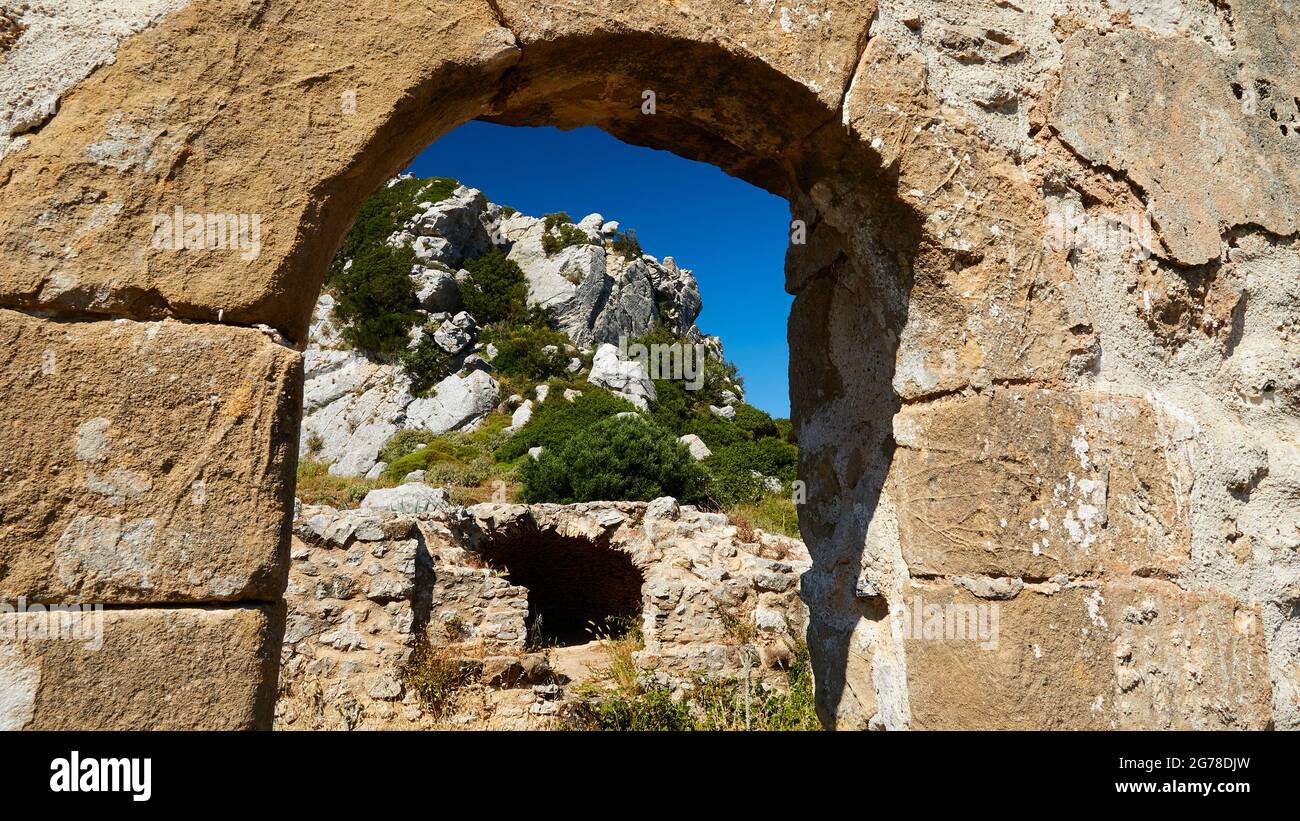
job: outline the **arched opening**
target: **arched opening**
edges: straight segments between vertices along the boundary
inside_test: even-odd
[[[488,565],[505,571],[507,580],[527,589],[529,606],[527,625],[530,644],[536,647],[566,646],[584,644],[615,629],[635,623],[641,616],[643,576],[628,554],[586,538],[534,531],[494,535],[478,547],[476,552]]]
[[[334,7],[302,10],[294,30],[256,10],[209,18],[188,12],[140,38],[82,92],[17,160],[5,190],[26,192],[8,221],[76,238],[75,254],[38,247],[10,303],[78,316],[178,317],[221,326],[267,327],[281,335],[263,344],[302,346],[327,267],[365,197],[410,163],[424,145],[475,117],[519,125],[597,126],[627,142],[666,149],[708,163],[788,199],[801,231],[787,253],[786,288],[797,295],[789,326],[794,421],[802,447],[800,472],[809,486],[802,528],[823,579],[813,660],[835,710],[851,627],[864,609],[854,598],[863,542],[890,461],[890,419],[899,404],[890,379],[909,304],[910,272],[919,268],[917,212],[892,195],[896,187],[864,136],[851,134],[841,110],[866,34],[837,37],[836,71],[821,71],[822,54],[805,62],[783,35],[725,41],[696,19],[665,28],[639,18],[517,34],[497,11],[459,9],[438,29],[429,13],[393,16],[382,40],[353,41],[365,25],[340,25]],[[168,499],[210,497],[242,502],[274,526],[240,541],[270,566],[287,553],[292,502],[295,428],[302,411],[286,398],[282,420],[251,402],[274,389],[233,369],[221,387],[225,418],[265,423],[249,436],[266,446],[256,457],[231,446],[250,476],[204,468],[239,459],[198,448],[200,436],[173,443],[177,452],[197,452]],[[181,203],[203,212],[267,216],[257,255],[179,254],[150,246],[151,217]],[[211,40],[251,59],[246,71],[212,79],[172,56]],[[110,162],[86,162],[86,133],[139,134],[139,143],[112,141]],[[255,593],[195,591],[189,587],[152,593],[149,601],[239,600]],[[157,130],[155,86],[184,89],[164,115],[193,128]],[[169,519],[161,538],[180,544],[183,528],[211,527],[196,516],[198,502]],[[60,188],[74,178],[94,194],[70,203]],[[226,360],[206,351],[194,359],[197,372]],[[285,74],[286,58],[302,48],[301,72]],[[256,50],[240,39],[253,31],[270,35]],[[157,413],[169,413],[165,391],[156,392]],[[647,91],[657,99],[653,113],[643,109]],[[52,197],[68,206],[47,214]]]
[[[24,123],[0,179],[0,291],[15,357],[3,404],[14,478],[4,483],[6,596],[130,605],[146,620],[175,604],[211,606],[226,625],[210,634],[144,642],[165,659],[185,644],[223,649],[206,656],[257,664],[233,623],[250,604],[266,613],[258,634],[272,644],[288,555],[301,378],[299,351],[328,264],[364,198],[449,128],[480,117],[517,125],[598,126],[623,139],[711,163],[788,199],[807,236],[788,250],[793,413],[808,496],[800,524],[816,561],[806,580],[820,706],[827,724],[901,726],[938,704],[949,726],[1006,723],[1014,704],[969,709],[966,690],[1013,692],[1056,619],[1026,615],[1011,654],[973,680],[942,675],[946,661],[913,642],[906,658],[886,616],[900,611],[908,584],[969,577],[1084,578],[1092,572],[1039,552],[1042,528],[1016,538],[1004,523],[1044,518],[1020,502],[1027,453],[1053,453],[1073,489],[1071,434],[1086,408],[1109,409],[1118,395],[1143,415],[1165,413],[1165,387],[1191,398],[1175,410],[1216,419],[1240,391],[1254,405],[1256,361],[1230,351],[1221,396],[1200,395],[1161,349],[1140,362],[1129,354],[1148,344],[1144,319],[1131,314],[1131,269],[1108,268],[1102,278],[1042,241],[1053,200],[1102,206],[1189,201],[1205,193],[1143,184],[1151,159],[1087,126],[1101,85],[1125,83],[1112,54],[1144,40],[1122,20],[1068,20],[1004,10],[1035,28],[1027,50],[1007,57],[1020,147],[992,134],[935,67],[934,28],[848,1],[818,13],[753,4],[491,2],[372,4],[181,3],[133,36],[57,81],[69,93]],[[1182,513],[1187,484],[1160,415],[1157,433],[1104,430],[1127,449],[1155,455],[1142,487],[1169,486],[1174,503],[1127,512],[1140,529],[1153,517],[1196,557],[1215,549]],[[1253,565],[1189,577],[1152,562],[1106,560],[1098,580],[1115,608],[1131,581],[1213,589],[1242,604],[1277,602],[1278,590],[1222,581],[1259,577]],[[1236,265],[1242,227],[1278,232],[1285,221],[1229,201],[1224,220],[1199,219],[1194,260],[1175,236],[1161,236],[1175,268],[1214,257],[1224,230]],[[222,701],[175,706],[177,722],[200,726],[275,689],[272,660]],[[1283,630],[1237,656],[1277,677],[1292,655]],[[1219,122],[1248,136],[1253,127],[1229,87],[1227,65],[1211,102]],[[155,244],[156,218],[181,211],[214,230]],[[1221,686],[1192,683],[1211,698],[1269,700],[1267,680],[1237,688],[1235,672]],[[261,241],[239,249],[222,242],[219,226],[263,216]],[[1050,712],[1065,703],[1067,676],[1046,676],[1031,705]],[[1081,705],[1071,723],[1129,721],[1129,707]],[[999,391],[1040,420],[1041,437],[1007,421]],[[1105,476],[1132,473],[1102,460],[1095,443],[1089,459],[1107,499],[1120,499]],[[1239,481],[1195,468],[1194,487],[1234,495]],[[1177,84],[1167,59],[1154,75],[1131,75],[1150,95]],[[1106,548],[1128,554],[1127,528],[1107,510]],[[1120,135],[1142,130],[1143,95],[1114,121]],[[1087,668],[1108,692],[1115,674],[1102,651]],[[37,704],[58,704],[58,678],[44,675]],[[108,698],[86,722],[125,723]],[[1230,20],[1247,43],[1260,21]],[[57,395],[62,413],[30,416]],[[1004,32],[987,30],[991,50],[1003,53]],[[63,720],[46,706],[35,726]],[[128,653],[122,669],[152,670]]]
[[[316,223],[303,225],[305,239],[294,248],[301,270],[324,272],[337,245],[322,238],[343,237],[364,196],[406,167],[425,146],[471,118],[518,126],[597,127],[630,144],[666,149],[687,158],[710,163],[791,202],[791,241],[786,254],[785,288],[796,297],[789,323],[791,418],[800,444],[799,475],[805,486],[799,526],[814,558],[812,596],[822,599],[813,609],[809,638],[818,684],[818,705],[825,721],[864,725],[875,708],[846,689],[847,678],[870,676],[850,669],[852,633],[863,620],[878,626],[888,645],[887,609],[879,595],[862,595],[862,551],[893,457],[892,419],[901,405],[893,383],[897,349],[907,321],[912,273],[945,256],[941,248],[919,249],[922,227],[915,209],[894,195],[897,185],[870,146],[841,125],[819,95],[760,61],[717,46],[656,36],[604,33],[529,44],[490,96],[466,95],[466,87],[427,89],[402,100],[344,174],[322,182]],[[642,107],[652,91],[653,112]]]

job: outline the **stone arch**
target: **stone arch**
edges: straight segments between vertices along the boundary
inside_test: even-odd
[[[1120,673],[1098,665],[1064,711],[1057,690],[1000,699],[1000,685],[1016,689],[1004,663],[987,663],[964,646],[934,648],[906,633],[906,607],[919,590],[948,603],[1007,601],[1019,648],[1047,645],[1039,600],[1017,594],[1059,571],[1069,579],[1067,623],[1076,624],[1092,584],[1118,608],[1159,594],[1217,624],[1233,618],[1233,606],[1152,588],[1152,566],[1173,574],[1189,540],[1176,470],[1142,455],[1164,448],[1158,417],[1144,399],[1092,390],[1085,377],[1098,367],[1094,327],[1071,306],[1066,254],[1043,247],[1042,170],[1028,171],[962,114],[943,108],[921,60],[870,36],[875,4],[828,0],[796,20],[708,2],[698,10],[611,1],[566,8],[519,2],[392,3],[370,9],[335,0],[306,5],[195,0],[122,43],[113,60],[64,93],[57,115],[33,128],[0,164],[0,308],[16,365],[0,386],[6,408],[38,407],[53,392],[65,403],[56,423],[36,430],[11,409],[4,418],[27,478],[3,490],[4,507],[35,512],[8,522],[0,595],[130,605],[141,631],[158,630],[170,606],[205,604],[247,658],[239,726],[257,726],[277,640],[276,602],[284,581],[302,375],[297,353],[327,262],[363,197],[441,133],[474,116],[512,124],[598,125],[618,137],[700,159],[788,198],[808,237],[788,251],[786,287],[797,295],[790,322],[793,406],[808,497],[801,523],[815,562],[805,581],[820,713],[831,726],[999,726],[1036,719],[1089,727],[1091,695]],[[1021,530],[1003,544],[998,522],[1031,518],[1068,473],[1107,483],[1111,469],[1135,477],[1150,502],[1142,511],[1116,510],[1071,560],[1042,559]],[[263,232],[257,254],[179,251],[156,243],[156,214],[260,215]],[[1261,659],[1259,635],[1241,637],[1209,689],[1249,704],[1238,724],[1261,724],[1269,685],[1240,671]],[[939,671],[967,663],[971,688],[995,694],[973,705]],[[114,724],[122,715],[88,711],[85,724]],[[657,114],[640,114],[645,89],[656,91]],[[1037,477],[1025,502],[1022,466]],[[1085,462],[1073,442],[1081,436],[1093,449]],[[1057,660],[1076,657],[1078,648],[1058,646]],[[1150,516],[1161,525],[1132,536]]]

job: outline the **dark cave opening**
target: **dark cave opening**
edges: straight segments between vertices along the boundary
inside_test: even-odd
[[[582,537],[570,537],[548,532],[496,536],[477,551],[486,562],[505,571],[510,582],[528,589],[529,611],[527,621],[530,646],[567,646],[587,643],[597,637],[594,631],[606,633],[615,627],[635,624],[641,613],[644,578],[627,553]]]

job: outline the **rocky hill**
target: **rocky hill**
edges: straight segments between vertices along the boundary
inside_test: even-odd
[[[305,358],[304,416],[300,442],[305,500],[351,505],[372,488],[425,477],[442,485],[487,488],[499,481],[535,501],[642,500],[666,494],[715,507],[781,493],[794,478],[795,451],[787,424],[745,404],[741,379],[724,358],[721,340],[702,334],[695,322],[703,306],[694,275],[667,256],[661,260],[642,252],[634,233],[593,213],[574,223],[566,213],[526,216],[452,179],[396,177],[366,203],[333,263],[329,280],[316,306]],[[597,441],[632,437],[620,446],[624,474],[596,486],[575,487],[558,452],[602,421]],[[344,488],[351,496],[313,496],[313,482],[328,489]],[[652,346],[665,357],[660,364],[644,353]],[[783,529],[793,530],[794,516],[790,509]]]

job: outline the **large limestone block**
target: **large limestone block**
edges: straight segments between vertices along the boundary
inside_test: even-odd
[[[1090,161],[1122,172],[1149,195],[1151,215],[1170,256],[1183,265],[1196,265],[1219,259],[1223,228],[1251,224],[1285,236],[1300,229],[1300,146],[1286,118],[1296,107],[1295,65],[1282,66],[1295,45],[1282,46],[1261,35],[1252,39],[1262,65],[1246,65],[1237,54],[1224,55],[1204,43],[1185,38],[1150,38],[1135,30],[1102,35],[1084,31],[1066,40],[1060,92],[1052,106],[1052,122],[1072,149]],[[1293,32],[1300,26],[1296,13],[1278,9],[1270,27],[1284,24]]]
[[[1260,729],[1270,726],[1271,691],[1261,623],[1256,610],[1217,592],[1185,591],[1166,581],[1130,578],[1102,583],[1089,582],[1060,589],[1054,584],[1037,585],[1007,600],[978,598],[960,584],[912,582],[896,616],[904,634],[913,728],[1098,729]]]
[[[1105,571],[1170,576],[1189,555],[1188,500],[1191,468],[1181,463],[1176,449],[1166,447],[1155,410],[1144,400],[1101,393],[1074,394],[1044,390],[1002,390],[905,407],[893,421],[898,449],[892,473],[902,553],[913,575],[972,574],[1036,578]]]
[[[6,455],[0,487],[0,599],[94,602],[167,602],[279,598],[284,582],[301,386],[301,356],[256,330],[174,322],[52,321],[0,309],[0,349],[6,356],[0,376],[0,448]]]
[[[63,95],[56,115],[31,137],[28,146],[5,157],[0,179],[0,305],[156,319],[166,315],[242,324],[267,323],[300,340],[329,259],[363,199],[441,132],[478,114],[497,91],[499,77],[519,56],[512,36],[484,0],[398,1],[376,4],[321,0],[279,15],[264,8],[221,0],[194,0],[149,29],[123,42],[110,63]],[[202,223],[177,251],[154,220],[174,216],[177,208]],[[232,249],[207,222],[207,216],[244,218],[246,242]],[[237,69],[211,72],[213,58]]]
[[[43,613],[0,614],[0,729],[64,730],[269,729],[274,703],[284,613],[273,605],[221,608],[149,608],[93,612],[75,616],[77,633],[66,631],[51,639],[52,631],[38,632],[49,620]]]
[[[758,59],[800,83],[816,95],[828,108],[835,107],[851,76],[877,5],[873,0],[810,0],[796,4],[737,4],[728,0],[709,0],[688,4],[634,0],[605,0],[588,3],[499,0],[498,6],[527,53],[529,46],[605,30],[650,32],[687,41],[713,41],[730,50]]]
[[[908,282],[892,386],[900,396],[911,399],[1001,381],[1053,381],[1085,367],[1092,358],[1094,341],[1087,319],[1070,315],[1062,289],[1072,276],[1060,257],[1044,247],[1042,195],[1021,167],[988,148],[973,122],[943,104],[931,89],[925,60],[899,53],[886,37],[869,42],[844,103],[843,121],[860,141],[870,146],[872,170],[897,179],[878,183],[896,191],[903,206],[926,218],[919,224],[882,225],[883,216],[864,221],[861,208],[837,206],[829,195],[821,198],[825,218],[867,255],[885,238],[918,233],[894,252],[900,259],[900,279]],[[790,275],[819,269],[815,241],[790,252],[805,265],[787,267]],[[867,200],[861,184],[851,178],[834,193],[847,203]]]

